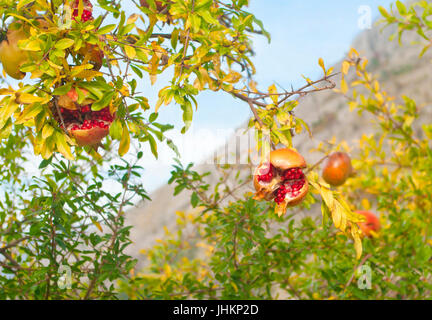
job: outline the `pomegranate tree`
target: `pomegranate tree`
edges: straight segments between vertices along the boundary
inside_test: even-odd
[[[53,105],[51,106],[54,117],[61,127],[65,129],[68,133],[74,137],[79,146],[94,146],[100,143],[103,138],[108,135],[110,126],[114,119],[114,115],[110,111],[108,106],[98,111],[93,111],[92,108],[93,101],[87,98],[80,104],[77,103],[78,99],[78,95],[76,89],[72,89],[65,95],[58,98],[58,109]],[[79,89],[85,96],[89,95],[87,91],[83,89]]]
[[[271,151],[269,158],[269,162],[264,162],[257,167],[254,177],[254,184],[256,191],[255,199],[262,200],[275,201],[277,205],[276,211],[280,217],[286,212],[287,207],[299,204],[304,198],[308,191],[308,182],[302,170],[306,167],[306,163],[303,157],[295,150],[288,148]]]

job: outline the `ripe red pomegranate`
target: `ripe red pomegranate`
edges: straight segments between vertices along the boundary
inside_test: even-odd
[[[164,10],[167,6],[168,5],[159,0],[155,0],[154,3],[155,1],[156,8],[158,12],[160,12]],[[140,5],[144,7],[149,8],[149,5],[147,1],[145,0],[140,0]]]
[[[81,17],[81,21],[85,22],[93,19],[92,13],[93,9],[93,7],[90,1],[91,0],[82,0],[83,4],[83,12]],[[73,9],[72,15],[72,19],[75,20],[79,13],[79,9],[78,8],[79,4],[79,0],[75,0],[72,4],[72,11]]]
[[[369,211],[356,211],[356,213],[360,214],[366,217],[366,222],[362,222],[358,224],[365,236],[370,237],[372,236],[371,231],[377,232],[379,231],[381,227],[380,222],[377,216],[371,212]]]
[[[308,191],[308,182],[302,170],[306,165],[304,158],[295,150],[288,148],[273,150],[270,154],[269,163],[263,163],[258,166],[254,175],[254,186],[256,190],[256,194],[255,199],[260,200],[264,199],[269,201],[273,200],[277,203],[277,207],[276,211],[279,216],[283,215],[286,211],[287,206],[293,206],[299,204],[304,198]]]
[[[81,146],[94,146],[100,143],[103,138],[108,135],[110,126],[114,119],[114,117],[110,112],[108,107],[98,111],[91,110],[91,106],[93,102],[91,99],[85,99],[81,105],[77,104],[78,95],[75,89],[71,89],[66,95],[59,97],[58,104],[61,117],[54,106],[51,106],[54,117],[61,127],[65,124],[65,129],[75,138],[78,145]],[[85,90],[79,89],[86,95],[89,93]]]
[[[329,184],[333,186],[339,186],[345,183],[349,176],[353,173],[353,169],[351,164],[351,160],[348,154],[343,152],[335,152],[330,155],[326,161],[322,172],[322,176],[325,181]]]

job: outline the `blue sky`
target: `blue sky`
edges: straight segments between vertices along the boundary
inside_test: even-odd
[[[360,31],[357,21],[360,15],[358,11],[361,6],[370,6],[373,18],[378,17],[378,5],[388,7],[392,1],[388,0],[308,0],[251,0],[250,11],[263,21],[266,28],[273,36],[270,45],[264,37],[257,37],[254,46],[256,55],[253,60],[257,69],[256,78],[260,84],[266,87],[275,81],[284,87],[289,88],[291,84],[296,85],[302,83],[301,74],[307,75],[312,78],[319,77],[321,71],[317,63],[318,59],[322,57],[327,65],[332,65],[338,62],[348,50],[353,39]],[[234,101],[230,96],[212,93],[204,93],[199,98],[200,107],[194,118],[194,124],[196,128],[230,128],[240,126],[250,114],[248,105],[239,101]],[[181,124],[181,114],[173,105],[166,109],[161,111],[161,119]]]

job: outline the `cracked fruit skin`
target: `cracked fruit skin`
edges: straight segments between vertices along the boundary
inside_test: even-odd
[[[0,44],[0,60],[3,66],[4,71],[10,76],[16,80],[20,80],[24,78],[25,73],[20,71],[20,67],[24,64],[28,62],[30,57],[28,52],[25,51],[18,48],[18,41],[28,38],[22,28],[14,29],[13,26],[10,26],[7,32],[6,37]]]
[[[333,186],[339,186],[343,185],[353,172],[353,170],[350,157],[346,153],[342,152],[335,152],[330,155],[327,160],[325,164],[322,172],[322,176],[325,181],[329,184]]]
[[[295,206],[303,201],[308,192],[309,187],[308,182],[302,170],[307,166],[305,160],[295,149],[286,148],[271,151],[269,158],[269,162],[263,162],[257,167],[254,176],[254,185],[256,192],[254,199],[259,200],[276,201],[276,213],[280,216],[285,214],[287,207]]]
[[[109,133],[110,126],[114,119],[114,115],[110,113],[109,107],[105,107],[104,109],[97,111],[93,111],[91,108],[94,101],[86,97],[81,104],[77,104],[78,98],[78,93],[73,87],[67,94],[59,97],[58,104],[61,117],[54,106],[52,106],[52,112],[56,121],[57,121],[62,128],[64,124],[69,134],[74,137],[79,146],[97,146]],[[85,97],[88,95],[88,91],[83,89],[79,89]]]
[[[366,221],[364,222],[359,223],[359,226],[365,236],[370,237],[372,236],[371,231],[375,232],[376,234],[381,228],[381,227],[379,219],[376,215],[369,211],[364,211],[360,210],[355,212],[366,217]]]

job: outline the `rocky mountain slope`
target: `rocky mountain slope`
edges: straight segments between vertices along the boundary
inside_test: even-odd
[[[387,28],[381,31],[381,26],[362,32],[355,40],[352,45],[362,55],[369,59],[370,71],[379,76],[382,84],[391,95],[398,96],[402,94],[415,98],[419,106],[427,106],[432,100],[432,91],[429,87],[432,79],[431,67],[432,50],[421,59],[417,59],[422,47],[417,45],[410,45],[411,42],[419,40],[414,33],[407,33],[404,37],[404,46],[399,46],[397,41],[388,42],[389,36],[395,32],[394,28]],[[297,111],[297,115],[309,124],[314,135],[313,140],[305,133],[295,137],[294,143],[297,149],[305,155],[306,161],[313,164],[320,155],[308,153],[309,149],[317,145],[320,141],[329,140],[334,136],[339,137],[354,145],[361,135],[374,130],[366,114],[360,117],[355,112],[350,112],[343,97],[331,91],[326,91],[320,93],[309,95],[302,99]],[[155,244],[155,240],[164,236],[164,225],[169,229],[175,228],[176,211],[186,211],[191,209],[189,193],[184,192],[173,198],[174,186],[165,185],[151,195],[152,201],[146,202],[127,213],[127,223],[133,226],[131,233],[133,244],[128,249],[128,253],[140,260],[138,267],[143,266],[143,256],[138,253],[140,249],[145,249]],[[247,137],[237,137],[229,140],[226,147],[217,154],[225,154],[236,150],[242,154],[251,147]],[[197,166],[199,172],[210,171],[209,184],[216,184],[220,177],[215,165],[206,165]],[[252,191],[253,185],[250,183],[237,190],[237,194],[242,194],[246,191]],[[243,169],[241,175],[246,176],[250,173],[250,169]],[[431,113],[424,108],[426,118],[431,119]],[[230,186],[234,183],[229,178],[225,183]],[[334,68],[338,71],[340,63]]]

